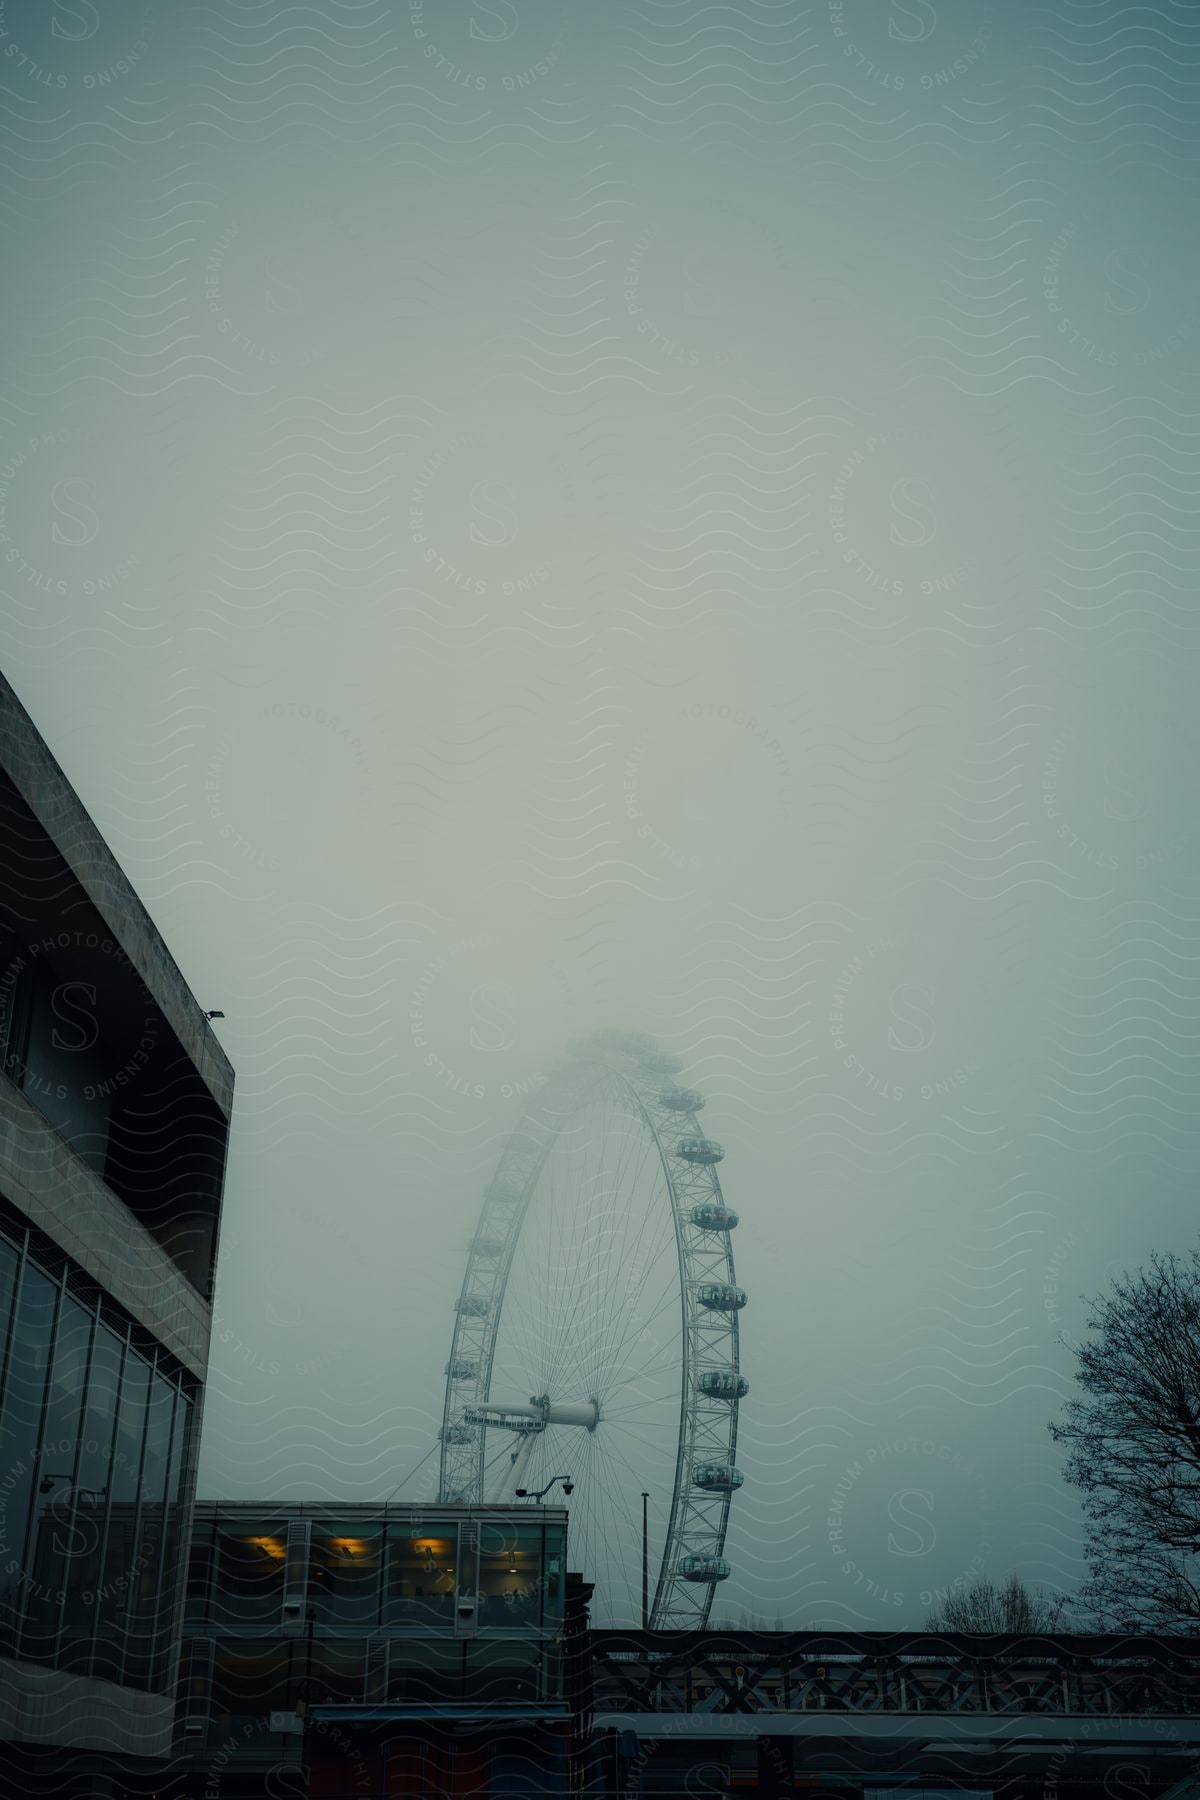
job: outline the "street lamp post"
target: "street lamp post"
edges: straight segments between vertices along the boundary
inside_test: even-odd
[[[642,1506],[642,1627],[645,1631],[649,1625],[649,1600],[648,1577],[649,1560],[648,1549],[648,1492],[643,1491],[641,1495]]]
[[[515,1497],[522,1498],[531,1498],[536,1501],[541,1501],[556,1483],[562,1482],[564,1494],[569,1497],[572,1493],[574,1484],[572,1477],[559,1475],[553,1478],[542,1489],[532,1493],[524,1488],[515,1488]]]

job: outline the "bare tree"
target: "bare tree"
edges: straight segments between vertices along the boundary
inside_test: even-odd
[[[1088,1532],[1089,1578],[1081,1597],[1105,1623],[1125,1629],[1143,1627],[1200,1630],[1200,1249],[1184,1260],[1173,1254],[1152,1257],[1149,1268],[1117,1279],[1092,1303],[1087,1326],[1096,1337],[1078,1352],[1078,1379],[1083,1395],[1068,1402],[1062,1420],[1049,1426],[1054,1439],[1070,1448],[1065,1474],[1082,1492]]]
[[[945,1601],[926,1615],[928,1629],[949,1632],[1000,1633],[1017,1635],[1050,1634],[1060,1628],[1065,1603],[1062,1599],[1048,1596],[1040,1589],[1030,1591],[1014,1572],[1002,1587],[985,1578],[976,1579],[972,1584],[950,1594]]]

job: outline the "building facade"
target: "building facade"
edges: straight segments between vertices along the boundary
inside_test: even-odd
[[[179,1686],[177,1759],[156,1785],[159,1795],[249,1800],[292,1793],[316,1796],[566,1795],[583,1714],[574,1649],[586,1627],[586,1589],[566,1569],[567,1513],[543,1506],[200,1505],[196,1511],[188,1572],[184,1655]]]
[[[0,1791],[96,1794],[170,1749],[182,1608],[180,1581],[193,1501],[233,1076],[202,1012],[136,895],[23,708],[0,679]]]

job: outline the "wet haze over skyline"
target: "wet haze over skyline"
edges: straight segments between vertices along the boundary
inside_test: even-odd
[[[572,1039],[605,1025],[653,1033],[705,1095],[735,1233],[746,1375],[722,1615],[844,1626],[919,1622],[929,1593],[981,1570],[1071,1590],[1083,1573],[1077,1507],[1045,1428],[1070,1388],[1082,1292],[1195,1233],[1200,904],[1194,794],[1200,426],[1195,235],[1200,19],[1186,4],[638,0],[588,9],[565,0],[240,0],[180,9],[55,0],[0,7],[0,101],[10,293],[0,399],[0,576],[5,670],[161,928],[238,1072],[201,1481],[205,1496],[382,1499],[433,1444],[466,1242],[519,1101]]]

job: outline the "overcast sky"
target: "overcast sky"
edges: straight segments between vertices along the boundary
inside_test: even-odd
[[[1070,1389],[1083,1295],[1148,1253],[1194,1240],[1200,1052],[1200,898],[1195,796],[1199,418],[1195,236],[1200,22],[1189,5],[794,0],[460,0],[231,0],[179,9],[49,0],[1,9],[6,308],[0,407],[0,584],[5,668],[218,1024],[238,1077],[201,1485],[207,1496],[383,1498],[434,1444],[466,1242],[520,1099],[572,1037],[608,1025],[654,1033],[707,1098],[745,1289],[740,1467],[719,1615],[831,1625],[918,1623],[930,1593],[985,1570],[1071,1590],[1083,1571],[1077,1509],[1045,1427]],[[605,1466],[600,1431],[593,1481],[659,1493],[662,1467]],[[401,1492],[428,1499],[431,1463]]]

